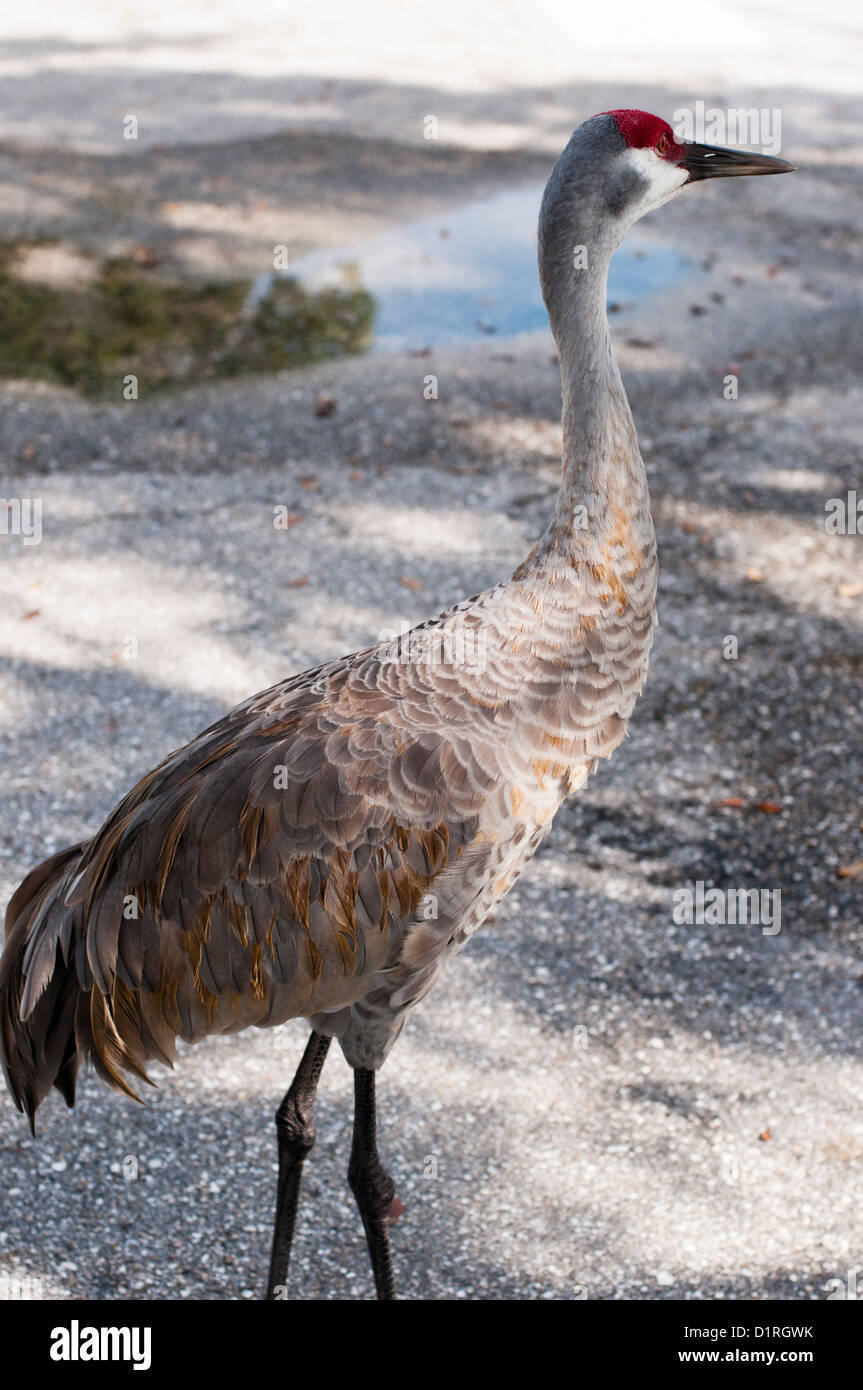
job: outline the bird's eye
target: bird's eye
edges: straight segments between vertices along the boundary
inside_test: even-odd
[[[662,133],[657,140],[655,147],[656,152],[660,155],[664,155],[668,147],[668,138],[666,133]]]

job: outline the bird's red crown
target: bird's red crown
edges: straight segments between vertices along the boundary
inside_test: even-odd
[[[672,163],[678,163],[683,156],[682,144],[677,141],[673,130],[669,123],[661,118],[646,112],[634,109],[617,109],[599,113],[612,116],[628,148],[652,148],[656,154]]]

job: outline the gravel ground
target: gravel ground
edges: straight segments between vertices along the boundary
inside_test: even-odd
[[[862,860],[863,542],[825,532],[825,502],[863,484],[861,461],[860,210],[863,109],[848,96],[804,90],[796,72],[780,95],[789,133],[782,151],[804,167],[792,178],[693,189],[640,228],[641,237],[704,258],[697,276],[612,316],[615,338],[649,470],[663,566],[653,670],[626,744],[559,816],[534,863],[411,1020],[379,1081],[381,1144],[406,1209],[393,1239],[401,1296],[422,1299],[811,1299],[863,1261],[860,877],[838,873]],[[373,357],[111,407],[32,383],[5,384],[0,422],[5,495],[43,498],[43,543],[4,540],[0,699],[3,740],[0,894],[5,899],[34,860],[92,831],[134,779],[233,703],[296,669],[366,643],[492,582],[523,556],[553,506],[560,443],[558,378],[549,334],[424,356]],[[273,1112],[305,1044],[299,1023],[186,1048],[142,1110],[85,1078],[74,1117],[55,1098],[42,1110],[36,1143],[6,1098],[0,1104],[0,1281],[40,1280],[45,1298],[256,1298],[266,1267],[275,1175]],[[175,180],[194,190],[219,166],[219,137],[146,151],[123,203],[87,202],[83,191],[112,185],[111,156],[80,142],[57,155],[55,127],[68,88],[54,82],[42,144],[13,125],[2,154],[6,234],[35,235],[57,216],[73,243],[101,248],[161,236],[164,256],[191,266],[209,234],[213,257],[250,268],[272,228],[244,217],[244,205],[276,187],[303,246],[356,238],[396,218],[543,175],[547,141],[502,150],[437,147],[431,186],[417,146],[372,140],[344,117],[338,141],[299,120],[281,154],[272,136],[224,131],[222,218],[207,231],[204,203],[187,237],[157,215]],[[297,1299],[371,1296],[359,1218],[345,1180],[350,1134],[350,1073],[336,1052],[324,1072],[290,1286]],[[673,922],[674,891],[699,880],[725,888],[782,889],[781,931]],[[595,85],[565,88],[574,123],[601,106]],[[673,111],[682,93],[671,84],[652,93],[655,110]],[[371,125],[394,93],[365,94]],[[439,376],[440,400],[423,400],[422,377]],[[320,391],[337,399],[332,417],[314,415]],[[739,400],[722,399],[726,373],[739,376]],[[282,533],[271,522],[280,503],[296,521]]]

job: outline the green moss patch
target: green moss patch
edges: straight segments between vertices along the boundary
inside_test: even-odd
[[[33,378],[68,385],[91,397],[121,397],[124,376],[135,374],[140,393],[248,373],[266,373],[363,350],[370,338],[374,315],[374,299],[362,289],[307,291],[292,279],[276,279],[269,295],[252,309],[246,309],[251,282],[169,280],[129,258],[104,261],[89,282],[64,288],[23,278],[15,272],[22,248],[20,243],[0,244],[0,378]]]

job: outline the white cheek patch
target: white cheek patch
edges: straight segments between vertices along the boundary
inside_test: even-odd
[[[644,183],[644,193],[627,210],[627,216],[633,221],[662,205],[677,194],[687,181],[688,173],[681,165],[672,164],[661,158],[651,149],[627,149],[621,157],[639,174]]]

